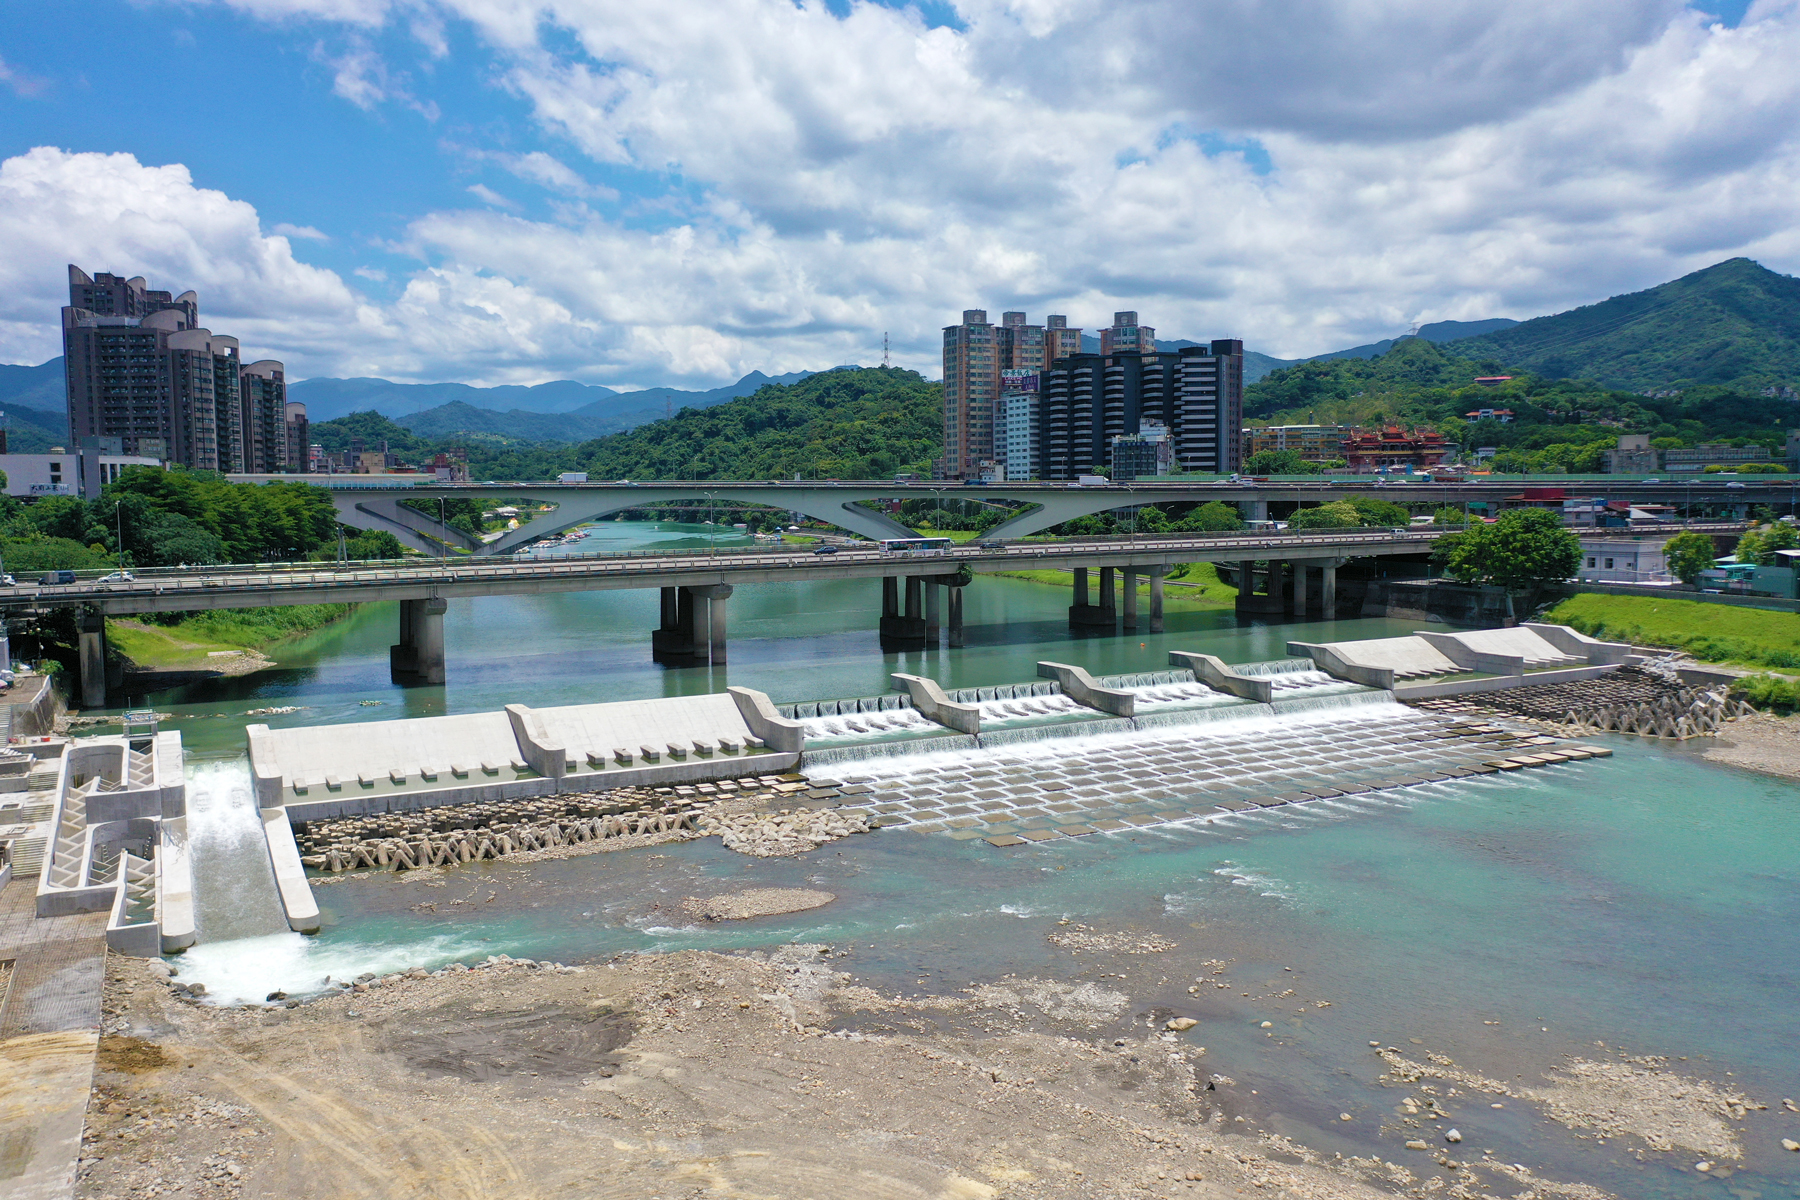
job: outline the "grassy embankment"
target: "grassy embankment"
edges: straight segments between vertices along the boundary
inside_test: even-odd
[[[158,670],[203,668],[210,653],[264,648],[284,639],[316,630],[350,614],[355,606],[347,604],[289,606],[263,609],[223,610],[193,614],[175,625],[152,624],[134,620],[114,619],[107,622],[108,643],[139,667]]]
[[[1671,598],[1580,594],[1558,604],[1546,614],[1546,621],[1570,626],[1592,637],[1682,650],[1703,661],[1763,668],[1800,668],[1800,614]]]
[[[1165,609],[1185,611],[1235,609],[1237,589],[1221,582],[1212,563],[1186,564],[1181,572],[1166,576]],[[1066,589],[1072,586],[1071,572],[1066,569],[1042,569],[994,573],[999,576],[1053,585]],[[1137,589],[1140,597],[1148,598],[1149,588],[1148,580],[1141,580]],[[1097,571],[1090,574],[1090,588],[1098,583]],[[1146,606],[1140,602],[1139,612],[1146,611]]]

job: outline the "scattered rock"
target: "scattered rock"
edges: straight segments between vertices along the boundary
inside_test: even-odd
[[[758,888],[701,899],[690,898],[683,902],[683,908],[710,921],[737,920],[811,910],[825,905],[836,899],[833,893],[803,889]]]
[[[1444,1135],[1445,1141],[1453,1144],[1462,1142],[1463,1138],[1459,1130],[1455,1128],[1450,1128]]]
[[[1405,1149],[1416,1151],[1427,1151],[1429,1148],[1428,1143],[1422,1140],[1410,1140],[1405,1143]]]
[[[769,814],[750,813],[721,816],[707,814],[700,819],[698,829],[703,834],[718,834],[727,849],[758,857],[786,857],[808,852],[827,842],[854,834],[869,832],[872,827],[866,814],[858,810],[784,810]]]
[[[1800,1142],[1790,1138],[1783,1138],[1780,1143],[1783,1149],[1792,1152],[1800,1152]]]
[[[1164,1024],[1166,1029],[1178,1032],[1184,1032],[1197,1026],[1198,1021],[1188,1017],[1176,1017],[1169,1020]]]

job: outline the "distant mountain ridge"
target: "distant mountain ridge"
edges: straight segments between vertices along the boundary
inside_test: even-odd
[[[1257,382],[1272,371],[1307,361],[1341,358],[1371,358],[1388,352],[1400,338],[1414,335],[1439,344],[1482,335],[1519,324],[1510,318],[1491,318],[1472,322],[1444,321],[1422,325],[1417,334],[1406,334],[1377,342],[1303,358],[1285,360],[1247,349],[1245,353],[1245,384]],[[1173,350],[1209,344],[1189,340],[1158,338],[1157,345],[1160,350]],[[1100,341],[1098,336],[1082,334],[1083,352],[1099,353]]]
[[[611,423],[601,432],[614,432],[622,428],[617,419],[630,415],[639,424],[645,411],[664,416],[665,407],[704,407],[750,393],[769,382],[792,383],[813,373],[802,371],[772,377],[755,370],[734,383],[710,390],[692,391],[661,387],[628,392],[563,379],[533,386],[505,385],[487,388],[458,383],[405,384],[377,378],[314,378],[290,384],[289,397],[307,404],[309,420],[323,421],[362,411],[375,411],[393,419],[438,412],[448,406],[463,406],[429,420],[434,425],[473,409],[506,417],[515,414],[568,414]]]
[[[1549,378],[1592,379],[1612,387],[1638,391],[1694,385],[1730,385],[1740,387],[1793,386],[1800,381],[1800,279],[1776,273],[1747,258],[1734,258],[1663,284],[1554,315],[1536,318],[1493,333],[1449,342],[1445,348],[1461,357],[1493,360]]]

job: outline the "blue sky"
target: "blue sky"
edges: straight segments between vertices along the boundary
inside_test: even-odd
[[[1240,336],[1268,352],[1295,356],[1391,334],[1418,320],[1535,315],[1648,285],[1740,252],[1793,272],[1796,86],[1788,81],[1800,31],[1794,0],[1683,5],[1676,0],[1471,0],[1452,9],[1422,0],[990,1],[912,7],[792,0],[671,0],[652,9],[602,0],[70,0],[7,6],[0,46],[0,236],[17,249],[0,268],[0,361],[36,361],[53,354],[62,262],[150,275],[154,286],[197,287],[210,320],[306,373],[515,383],[569,376],[614,385],[709,385],[743,374],[873,360],[890,332],[902,361],[933,373],[937,328],[966,306],[1066,312],[1090,328],[1127,306],[1175,337]]]

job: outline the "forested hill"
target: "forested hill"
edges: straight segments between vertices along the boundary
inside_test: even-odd
[[[926,472],[941,446],[941,385],[910,371],[891,368],[842,368],[807,377],[793,384],[767,384],[752,394],[706,408],[685,408],[668,418],[576,445],[526,445],[483,437],[425,438],[375,413],[361,413],[312,425],[314,439],[331,451],[345,450],[353,437],[372,447],[387,441],[394,452],[414,463],[451,444],[468,448],[472,479],[541,480],[565,471],[586,471],[595,479],[675,479],[875,478],[901,471]]]
[[[1314,360],[1281,370],[1245,389],[1245,414],[1252,424],[1332,424],[1375,425],[1390,421],[1435,428],[1466,451],[1483,445],[1532,454],[1497,460],[1502,470],[1598,470],[1601,451],[1613,446],[1621,432],[1647,433],[1663,448],[1736,439],[1780,448],[1796,415],[1793,401],[1758,390],[1699,385],[1650,397],[1586,381],[1549,379],[1505,370],[1497,360],[1470,361],[1419,338],[1399,340],[1390,352],[1372,359]],[[1512,420],[1468,419],[1467,414],[1484,409],[1508,409]],[[1514,375],[1497,386],[1476,385],[1476,376]]]
[[[1758,390],[1768,386],[1800,387],[1800,279],[1778,274],[1747,258],[1735,258],[1650,289],[1446,344],[1450,352],[1472,360],[1496,360],[1543,377],[1587,379],[1631,391],[1654,391],[1710,384]]]
[[[768,385],[749,396],[705,409],[685,409],[670,418],[583,444],[576,452],[582,467],[595,479],[650,478],[782,479],[791,477],[869,479],[904,471],[926,472],[942,441],[941,384],[927,381],[916,372],[894,368],[847,368],[817,374],[792,385]]]

